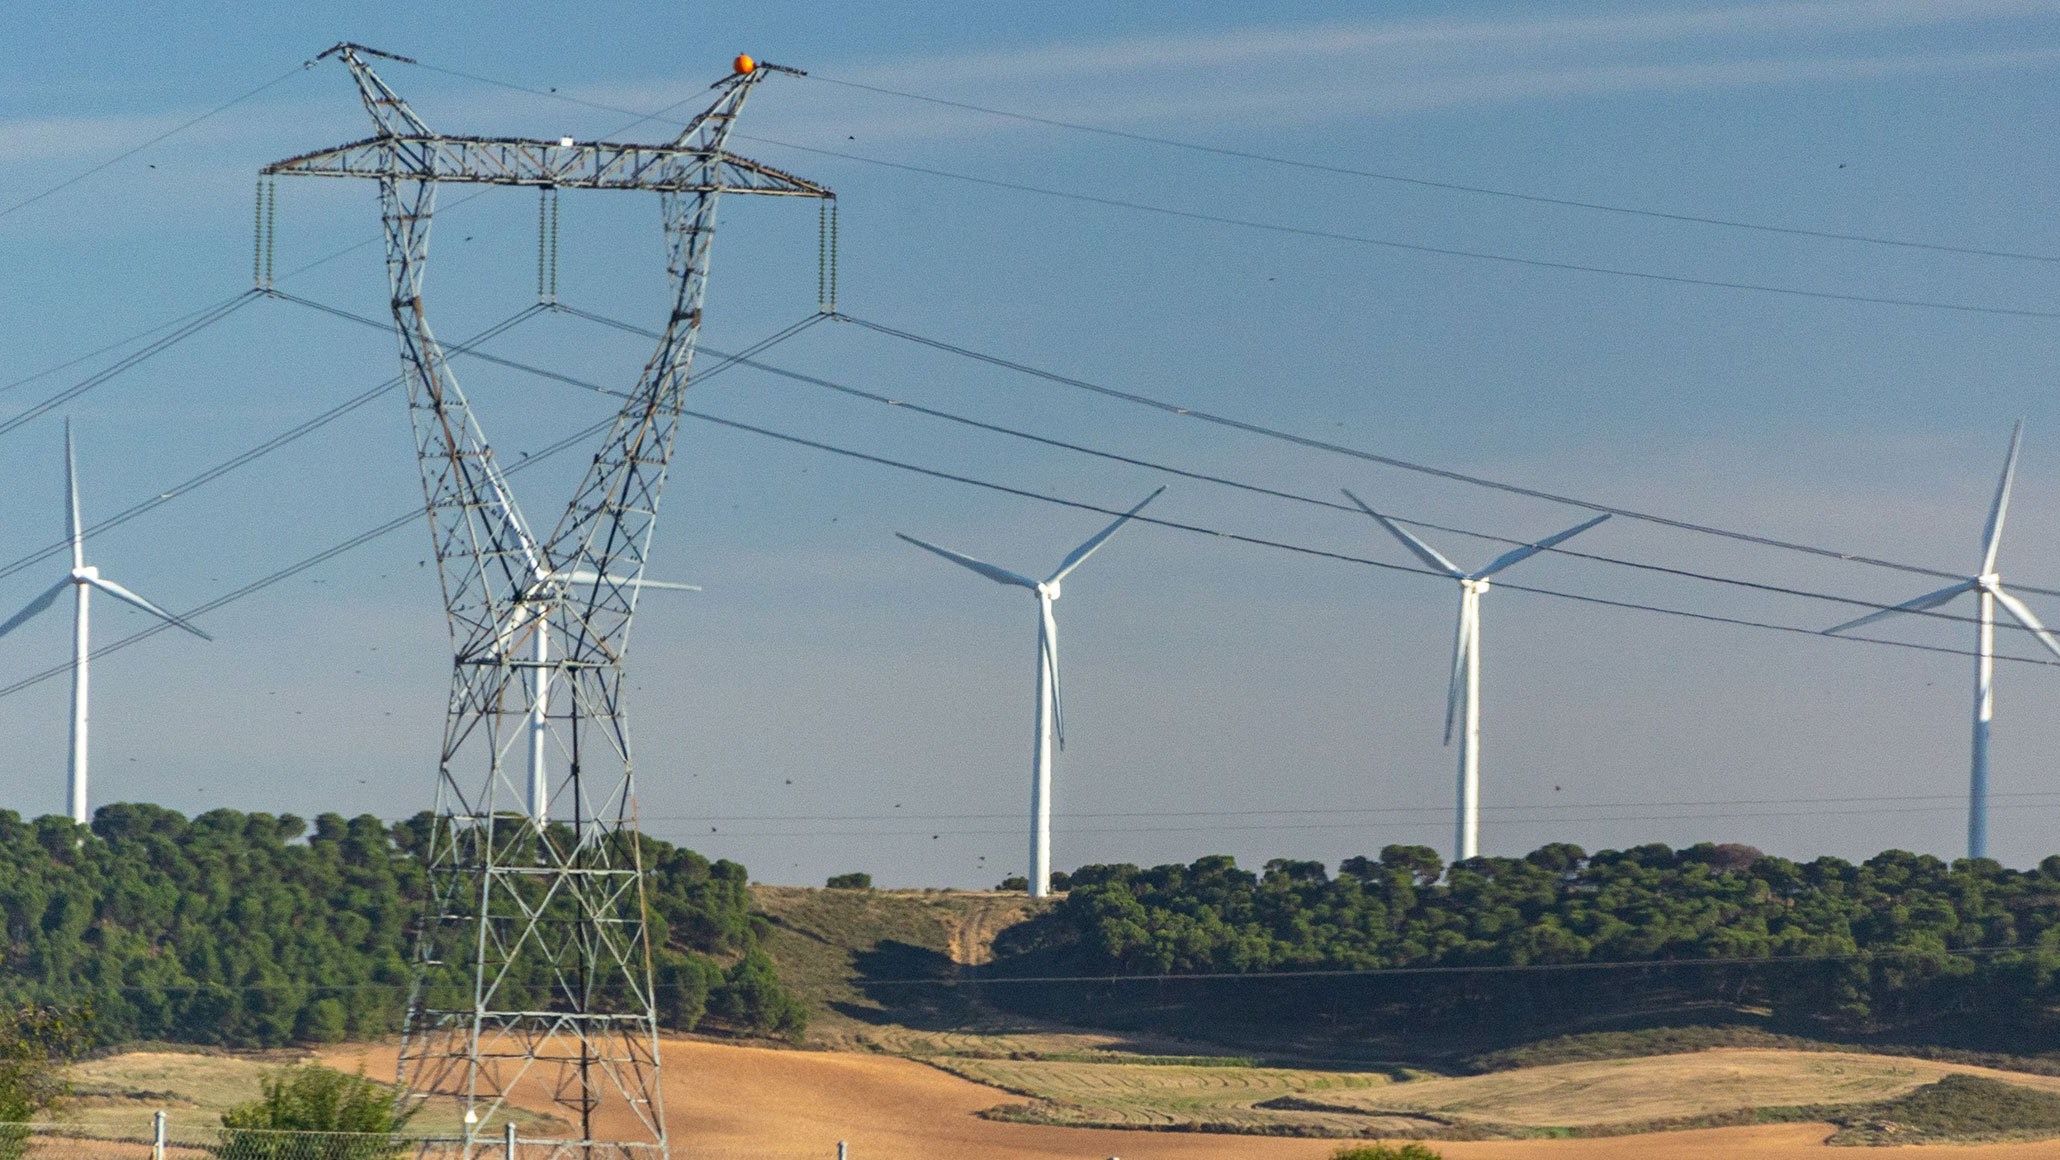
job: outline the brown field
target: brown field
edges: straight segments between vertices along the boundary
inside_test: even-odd
[[[827,1160],[839,1139],[851,1142],[853,1160],[1160,1160],[1323,1160],[1337,1147],[1337,1141],[1062,1127],[989,1121],[976,1113],[1020,1098],[905,1059],[869,1054],[778,1050],[669,1039],[665,1091],[675,1143],[685,1154],[727,1160]],[[1852,1160],[1856,1153],[1823,1143],[1833,1128],[1823,1124],[1786,1124],[1593,1139],[1439,1142],[1434,1146],[1450,1160],[1629,1160],[1659,1157],[1698,1160],[1751,1156],[1768,1160]],[[1912,1154],[1913,1160],[2051,1160],[2056,1148],[2049,1142],[1995,1145],[1929,1145]],[[1699,1081],[1690,1063],[1699,1055],[1631,1061],[1629,1069],[1653,1076],[1646,1098],[1666,1090],[1684,1098]],[[331,1065],[354,1069],[362,1057],[372,1075],[391,1073],[393,1048],[351,1047],[326,1052]],[[1577,1087],[1563,1082],[1556,1097],[1549,1081],[1526,1096],[1536,1107],[1580,1106]],[[1913,1074],[1852,1081],[1862,1087],[1927,1082]],[[1975,1070],[1906,1060],[1880,1059],[1887,1068]],[[2051,1087],[2060,1081],[1995,1072],[2012,1082]],[[1509,1075],[1430,1082],[1454,1085],[1515,1078]],[[1831,1072],[1834,1086],[1847,1078]]]
[[[1699,1117],[1742,1109],[1803,1105],[1869,1103],[1899,1096],[1951,1073],[1974,1074],[2025,1087],[2060,1093],[2060,1078],[1882,1055],[1731,1048],[1675,1055],[1551,1065],[1469,1077],[1429,1079],[1381,1087],[1311,1093],[1324,1104],[1375,1111],[1412,1111],[1450,1114],[1472,1122],[1528,1128],[1560,1127],[1589,1128]]]

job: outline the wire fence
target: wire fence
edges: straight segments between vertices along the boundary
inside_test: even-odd
[[[663,1155],[654,1145],[583,1141],[521,1135],[514,1125],[472,1137],[410,1133],[348,1133],[229,1128],[202,1123],[180,1124],[161,1114],[144,1124],[0,1123],[0,1160],[660,1160]],[[855,1160],[844,1144],[809,1150],[744,1150],[701,1147],[685,1141],[674,1141],[673,1153],[696,1160]]]

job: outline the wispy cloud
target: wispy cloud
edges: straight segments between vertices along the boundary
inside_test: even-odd
[[[1579,16],[1536,15],[1511,19],[1374,21],[1130,37],[865,66],[826,74],[869,84],[1115,127],[1258,119],[1304,123],[1528,101],[2047,67],[2060,57],[2060,4],[2049,0],[1832,0]],[[901,138],[955,136],[1004,130],[1008,124],[963,111],[855,101],[820,108],[854,134]]]

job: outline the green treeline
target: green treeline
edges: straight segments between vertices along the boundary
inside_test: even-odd
[[[989,989],[1000,1000],[1053,1013],[1088,1002],[1160,1023],[1200,1023],[1202,1014],[1263,1020],[1305,1017],[1391,1027],[1491,1028],[1505,1036],[1689,1011],[1751,1013],[1768,1024],[1814,1033],[1919,1037],[1938,1043],[2041,1051],[2060,1043],[2060,856],[2020,872],[1986,859],[1952,861],[1892,850],[1858,864],[1827,857],[1801,864],[1737,845],[1648,846],[1589,854],[1576,846],[1553,843],[1523,858],[1475,858],[1448,868],[1425,846],[1387,846],[1377,859],[1346,858],[1334,876],[1319,862],[1274,860],[1256,875],[1223,855],[1142,870],[1134,865],[1091,865],[1072,874],[1070,894],[1057,907],[1003,935],[994,974],[1143,975],[1469,968],[1236,986],[1189,982],[1092,988],[1015,986]],[[1635,962],[1635,968],[1552,969]]]
[[[417,856],[431,829],[428,814],[391,826],[372,816],[321,815],[310,824],[295,816],[215,810],[190,819],[153,805],[126,804],[102,807],[88,832],[57,815],[25,822],[13,811],[0,811],[0,919],[6,926],[0,961],[0,1004],[90,1004],[97,1038],[108,1044],[143,1039],[243,1046],[265,1046],[386,1034],[396,1029],[411,976],[409,935],[422,911],[427,876]],[[746,869],[646,838],[644,852],[661,1017],[668,1026],[689,1030],[709,1014],[745,1030],[798,1033],[805,1011],[775,978],[749,909]]]

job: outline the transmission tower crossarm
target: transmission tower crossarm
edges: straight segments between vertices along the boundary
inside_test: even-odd
[[[824,198],[835,197],[827,188],[760,162],[729,153],[674,146],[556,140],[383,133],[377,136],[275,162],[260,171],[265,175],[302,175],[604,190],[630,190],[695,194],[729,193]]]

